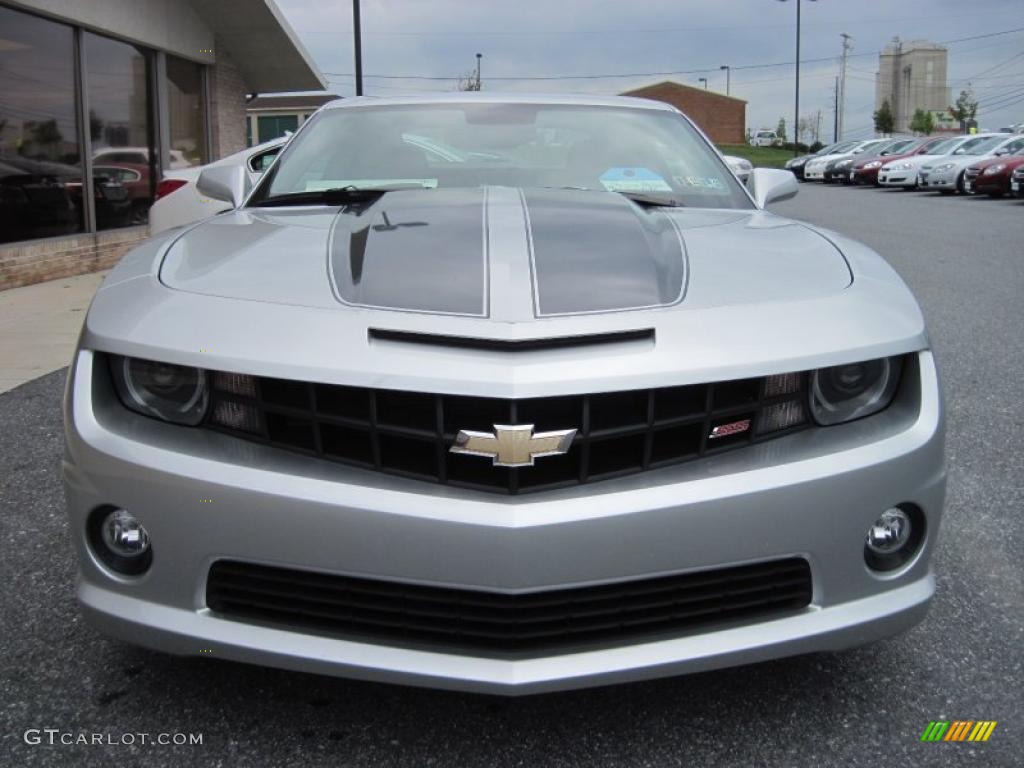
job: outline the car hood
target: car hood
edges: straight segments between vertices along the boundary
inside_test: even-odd
[[[912,156],[900,158],[894,158],[887,161],[883,167],[889,169],[894,165],[906,163],[911,165],[912,168],[919,168],[926,164],[934,163],[941,160],[943,161],[949,156],[945,155],[912,155]]]
[[[336,309],[353,308],[464,316],[511,322],[561,315],[715,306],[816,297],[845,289],[852,281],[849,266],[832,242],[810,228],[763,211],[643,207],[611,192],[492,187],[468,189],[406,190],[388,193],[369,206],[244,209],[212,218],[181,235],[166,248],[159,274],[162,284],[175,290],[245,300]]]
[[[974,163],[969,167],[975,167],[982,170],[995,165],[1002,165],[1006,166],[1007,173],[1024,164],[1024,156],[1016,155],[1007,155],[996,157],[988,157]]]

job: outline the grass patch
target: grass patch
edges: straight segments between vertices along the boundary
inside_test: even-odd
[[[776,168],[782,168],[785,162],[794,156],[792,150],[770,147],[755,147],[744,144],[739,145],[719,145],[720,151],[724,154],[745,158],[751,162],[755,167]]]

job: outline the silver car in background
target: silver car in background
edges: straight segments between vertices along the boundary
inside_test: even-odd
[[[906,189],[917,189],[919,180],[918,175],[922,165],[934,162],[938,159],[949,155],[965,143],[971,140],[971,136],[964,135],[951,137],[934,145],[927,154],[897,159],[886,163],[880,168],[878,178],[879,185],[883,187],[898,187]]]
[[[999,155],[1015,152],[1024,147],[1024,138],[1016,135],[1001,133],[974,135],[944,157],[930,160],[921,165],[918,175],[918,188],[926,190],[937,190],[943,193],[965,192],[965,177],[967,168],[978,161]]]
[[[107,276],[88,313],[66,386],[64,475],[69,522],[79,562],[77,596],[87,620],[105,633],[154,649],[357,678],[505,694],[525,694],[707,670],[801,653],[846,649],[905,630],[923,618],[936,586],[931,563],[944,502],[943,408],[938,377],[922,314],[906,285],[883,259],[857,241],[767,212],[765,204],[797,193],[788,171],[754,169],[744,187],[689,119],[661,102],[625,98],[452,94],[434,98],[350,99],[324,107],[303,125],[251,191],[244,168],[208,167],[197,182],[201,193],[232,203],[232,211],[159,235],[137,247]]]

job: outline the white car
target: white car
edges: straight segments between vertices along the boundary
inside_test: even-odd
[[[723,155],[723,158],[732,171],[742,183],[746,184],[748,181],[753,169],[752,163],[747,159],[735,156]]]
[[[775,131],[769,130],[760,130],[751,138],[750,142],[751,146],[760,147],[771,147],[782,143]]]
[[[804,181],[819,181],[823,180],[825,170],[829,163],[837,159],[861,154],[892,140],[885,137],[885,139],[872,139],[855,142],[851,145],[837,147],[832,153],[815,157],[807,162],[804,168]]]
[[[878,180],[879,185],[885,187],[899,187],[907,189],[916,189],[918,184],[918,172],[922,166],[950,154],[966,142],[972,140],[972,136],[962,135],[949,138],[934,145],[927,154],[896,159],[885,164],[879,169]]]
[[[148,147],[130,146],[121,147],[105,147],[94,151],[93,156],[94,163],[129,163],[139,165],[148,165],[150,156]],[[169,154],[170,168],[175,170],[189,168],[189,162],[182,150],[170,149]]]
[[[1000,133],[974,135],[945,157],[932,159],[922,164],[918,173],[918,185],[921,190],[937,190],[942,193],[965,192],[965,173],[968,167],[982,159],[993,157],[997,155],[1015,152],[1024,147],[1024,139],[1019,135]]]
[[[204,166],[197,166],[165,172],[157,188],[155,201],[149,210],[150,236],[170,228],[192,223],[232,208],[230,204],[201,195],[195,184],[202,171],[213,166],[240,166],[246,169],[251,186],[255,184],[264,170],[271,164],[289,137],[285,136],[246,149]]]

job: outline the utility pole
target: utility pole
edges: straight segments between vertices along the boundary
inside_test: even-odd
[[[355,90],[356,96],[363,96],[362,60],[361,49],[360,1],[361,0],[353,0],[353,21],[354,43],[355,71]]]
[[[476,90],[479,91],[481,90],[481,65],[482,53],[476,53]]]
[[[820,139],[820,135],[822,122],[822,113],[820,109],[817,112],[815,128],[814,135],[814,142],[818,143]]]
[[[852,37],[845,33],[841,33],[842,43],[842,52],[840,66],[838,101],[838,117],[837,140],[842,138],[844,129],[845,89],[848,53],[852,48]]]
[[[834,92],[834,122],[833,143],[837,143],[839,140],[839,79],[838,75],[835,79]]]

